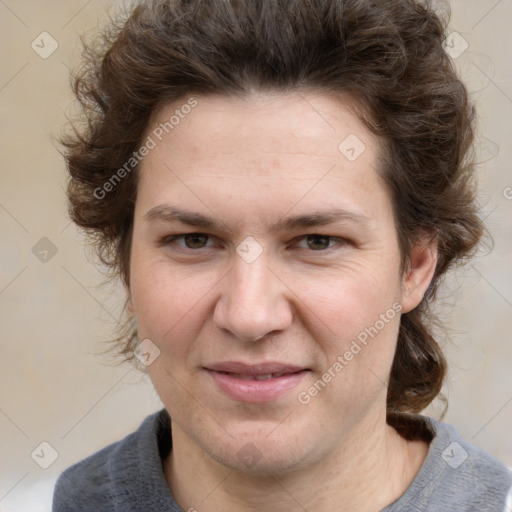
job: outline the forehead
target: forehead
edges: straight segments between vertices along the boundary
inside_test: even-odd
[[[344,195],[344,201],[364,215],[364,201],[384,190],[378,174],[379,140],[367,129],[355,113],[353,104],[348,97],[335,97],[319,93],[261,94],[240,98],[217,96],[195,96],[192,103],[189,97],[167,105],[154,114],[145,135],[155,140],[155,146],[142,162],[139,191],[148,208],[167,202],[170,197],[180,200],[185,193],[200,206],[202,198],[211,198],[216,195],[233,202],[234,194],[243,195],[247,204],[256,210],[262,196],[278,205],[285,202],[289,208],[306,190],[310,190],[302,204],[332,201],[331,207]],[[184,106],[196,103],[192,109]]]
[[[190,98],[184,98],[160,109],[153,115],[147,131],[162,139],[158,142],[172,145],[175,157],[181,160],[197,161],[208,154],[210,158],[232,156],[228,159],[243,174],[244,167],[235,163],[255,159],[262,162],[268,154],[290,155],[336,160],[343,156],[346,162],[354,161],[362,152],[364,161],[371,162],[378,140],[363,124],[355,113],[356,103],[348,95],[334,96],[315,92],[307,94],[295,93],[256,93],[242,98],[213,95],[209,96],[198,96],[194,97],[195,107],[189,108]]]

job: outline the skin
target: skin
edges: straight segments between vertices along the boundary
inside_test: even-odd
[[[400,256],[391,199],[378,174],[379,140],[366,129],[350,108],[350,98],[313,93],[255,94],[243,99],[197,95],[198,105],[144,158],[140,170],[130,266],[129,309],[137,320],[140,340],[150,339],[161,353],[146,369],[172,420],[173,451],[163,465],[168,484],[181,507],[203,512],[265,510],[379,511],[402,495],[416,475],[429,449],[425,442],[406,442],[386,421],[386,389],[396,344],[400,315],[387,322],[374,338],[307,404],[299,403],[298,393],[309,389],[350,346],[353,339],[398,303],[404,314],[418,306],[434,273],[436,261],[436,246],[420,240],[411,253],[411,268],[403,275],[400,271]],[[203,367],[222,361],[242,361],[248,364],[274,360],[310,369],[297,388],[274,400],[262,403],[242,403],[223,394]],[[279,218],[335,208],[365,217],[361,223],[346,219],[328,225],[273,232],[269,228]],[[204,214],[221,224],[221,228],[203,229],[147,214],[161,204]],[[338,150],[339,143],[354,133],[367,147],[353,163]],[[235,250],[248,237],[253,237],[264,251],[249,264]],[[167,106],[155,114],[146,134],[170,117],[186,100]],[[249,467],[237,453],[251,449],[258,460]],[[169,236],[203,232],[205,237],[170,240]],[[316,234],[334,238],[305,237]]]

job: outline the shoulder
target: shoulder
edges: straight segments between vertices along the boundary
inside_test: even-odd
[[[478,448],[463,440],[452,425],[438,421],[432,418],[422,417],[421,421],[426,422],[431,430],[432,436],[427,456],[416,477],[404,495],[385,511],[396,512],[411,510],[428,512],[448,509],[452,512],[505,512],[507,504],[507,496],[510,496],[512,485],[512,472],[500,461]]]
[[[68,468],[60,475],[56,483],[53,496],[53,512],[77,512],[83,510],[94,510],[98,512],[116,510],[118,503],[127,489],[132,489],[141,480],[136,477],[142,470],[157,471],[161,468],[157,442],[157,432],[160,424],[165,416],[165,411],[161,411],[147,417],[136,431],[121,440],[111,444]]]
[[[73,510],[80,510],[86,502],[96,510],[103,510],[101,502],[110,502],[112,498],[110,490],[110,473],[108,467],[112,460],[114,453],[128,440],[126,439],[110,445],[81,461],[66,469],[59,477],[56,483],[53,496],[53,512],[67,512]]]
[[[499,460],[461,438],[455,428],[451,425],[431,419],[430,420],[436,431],[436,438],[437,442],[434,447],[434,453],[438,455],[444,464],[446,478],[448,482],[456,482],[459,489],[463,489],[469,494],[483,493],[483,494],[504,492],[505,497],[512,484],[512,472]]]

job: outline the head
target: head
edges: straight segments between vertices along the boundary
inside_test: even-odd
[[[139,340],[150,339],[161,353],[147,370],[173,420],[204,446],[218,446],[218,459],[255,439],[287,467],[329,450],[329,437],[340,430],[349,436],[352,426],[370,416],[398,423],[399,414],[422,411],[440,392],[447,364],[431,330],[431,306],[441,279],[451,267],[472,255],[483,230],[476,212],[471,159],[473,111],[464,88],[442,46],[446,24],[427,3],[408,0],[295,0],[221,1],[149,0],[138,5],[126,20],[107,29],[98,48],[89,50],[83,71],[76,77],[75,90],[85,109],[87,128],[66,139],[70,206],[72,220],[91,233],[101,259],[127,286],[128,325],[139,329],[117,340],[123,354],[131,360]],[[306,370],[296,391],[271,402],[241,403],[211,387],[211,367],[227,361],[288,362]],[[292,461],[283,447],[291,437],[305,450]],[[284,419],[283,408],[293,412],[280,434],[269,436],[267,430]],[[337,210],[340,219],[330,223],[312,214]],[[192,212],[192,223],[177,222],[177,210]],[[209,403],[209,414],[190,395]],[[290,217],[309,217],[300,224]]]

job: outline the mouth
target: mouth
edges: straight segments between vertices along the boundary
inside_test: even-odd
[[[219,373],[230,376],[230,377],[235,378],[242,380],[256,380],[261,381],[278,378],[284,376],[293,375],[300,372],[287,373],[283,372],[279,373],[273,373],[253,375],[244,374],[228,372],[219,372]]]
[[[230,399],[240,402],[266,402],[278,399],[296,387],[303,378],[310,370],[303,367],[279,363],[265,363],[254,365],[247,365],[243,363],[228,362],[209,366],[205,369],[216,385],[217,390]]]

